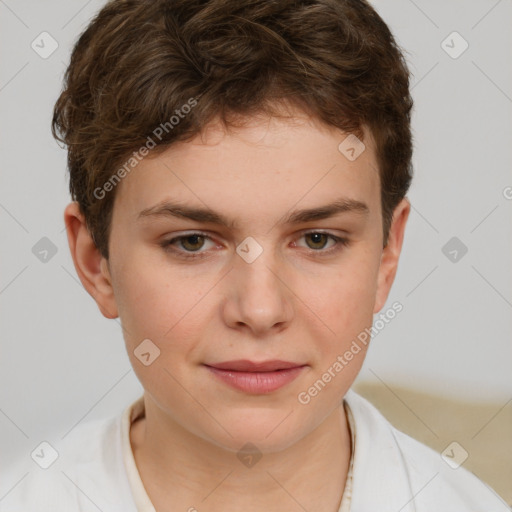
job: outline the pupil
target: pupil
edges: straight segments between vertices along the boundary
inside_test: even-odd
[[[185,244],[195,246],[193,245],[197,245],[199,243],[198,240],[203,237],[199,236],[201,235],[190,235],[184,240]],[[192,249],[198,249],[201,247],[192,247]],[[189,244],[190,240],[192,242]]]

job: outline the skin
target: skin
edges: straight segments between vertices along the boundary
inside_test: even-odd
[[[395,276],[410,206],[406,198],[396,207],[387,246],[383,248],[380,188],[373,138],[365,132],[366,150],[354,161],[349,161],[337,148],[347,135],[295,111],[293,119],[255,117],[247,119],[244,126],[227,132],[214,122],[190,142],[177,142],[160,155],[147,157],[117,186],[110,237],[108,262],[96,249],[76,203],[69,204],[64,213],[70,249],[79,278],[106,318],[120,317],[129,358],[144,388],[145,417],[132,425],[130,436],[135,460],[148,495],[157,510],[192,510],[216,512],[241,510],[338,511],[351,456],[350,430],[341,400],[359,372],[366,352],[365,348],[305,406],[297,401],[298,394],[308,389],[347,350],[357,335],[372,324],[373,315],[383,308]],[[250,395],[222,383],[203,365],[236,359],[263,360],[280,359],[308,365],[293,382],[269,394]],[[138,216],[140,212],[170,198],[193,207],[207,207],[238,223],[235,228],[161,215]],[[315,208],[343,197],[366,203],[368,212],[347,211],[325,219],[285,225],[282,218],[293,210]],[[254,262],[248,264],[234,250],[248,236],[253,237],[264,250]],[[150,339],[160,350],[160,357],[145,367],[133,353],[143,339]],[[258,447],[263,456],[253,467],[245,467],[235,455],[248,441]],[[175,253],[161,246],[165,240],[199,231],[211,238],[174,242]],[[310,236],[316,230],[348,239],[347,246],[339,245],[328,236]],[[189,259],[177,256],[195,251],[206,253],[205,258]],[[339,250],[327,253],[335,245]]]

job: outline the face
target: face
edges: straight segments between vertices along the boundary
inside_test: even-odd
[[[121,318],[129,358],[161,420],[226,449],[235,450],[252,441],[263,452],[283,449],[307,436],[338,407],[364,361],[367,345],[358,343],[360,350],[349,360],[343,356],[385,302],[396,268],[397,252],[391,235],[389,256],[383,248],[380,184],[372,139],[367,134],[365,150],[352,162],[337,148],[347,135],[299,115],[292,120],[254,118],[245,126],[227,133],[215,123],[189,143],[176,143],[160,155],[142,160],[117,188],[111,228],[108,266],[103,259],[101,267],[113,294],[94,294],[101,308]],[[402,241],[398,226],[398,246]]]

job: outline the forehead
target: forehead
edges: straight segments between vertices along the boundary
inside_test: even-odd
[[[139,162],[132,172],[123,179],[116,194],[116,209],[123,208],[124,214],[132,216],[170,197],[199,206],[213,206],[242,215],[255,206],[261,211],[285,210],[298,203],[303,207],[315,206],[319,197],[323,202],[336,200],[341,196],[351,200],[371,203],[379,200],[379,180],[373,139],[366,129],[364,143],[352,135],[322,124],[305,115],[298,115],[291,118],[254,117],[245,119],[243,125],[226,128],[218,122],[211,123],[192,139],[186,142],[177,142],[158,154],[150,154]]]

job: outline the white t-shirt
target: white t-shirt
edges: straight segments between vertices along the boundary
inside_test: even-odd
[[[491,489],[462,467],[453,470],[438,453],[397,430],[366,400],[350,389],[343,400],[352,436],[352,457],[339,512],[505,512],[511,509]],[[3,481],[4,487],[8,479],[9,490],[0,500],[0,512],[156,512],[141,481],[131,448],[129,433],[131,423],[145,411],[141,396],[118,416],[88,422],[78,426],[58,445],[52,447],[43,445],[34,457],[42,467],[52,461],[56,450],[60,456],[46,469],[42,469],[30,458],[9,470]]]

